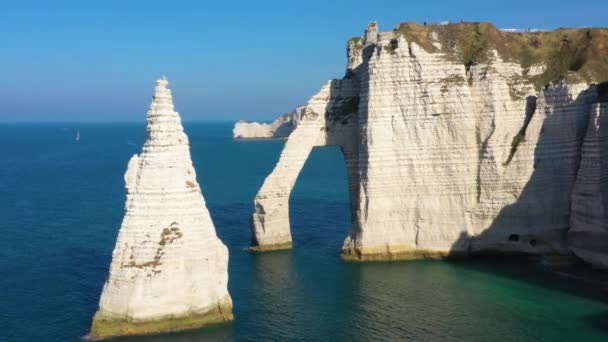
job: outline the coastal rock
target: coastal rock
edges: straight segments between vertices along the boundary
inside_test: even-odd
[[[236,139],[284,138],[288,137],[298,125],[300,123],[305,106],[300,106],[290,112],[280,116],[270,124],[265,123],[238,121],[233,128],[233,137]]]
[[[357,169],[356,165],[350,163],[356,163],[356,121],[351,112],[339,119],[339,123],[331,127],[333,133],[327,134],[327,127],[324,113],[329,109],[335,108],[337,112],[342,110],[340,106],[346,101],[350,101],[357,96],[359,89],[356,82],[346,79],[331,81],[324,85],[319,93],[312,97],[305,108],[300,124],[286,142],[275,169],[265,180],[255,199],[255,211],[253,215],[253,249],[263,251],[268,250],[285,249],[291,247],[291,235],[289,221],[289,195],[308,156],[314,147],[338,144],[342,146],[349,173],[351,204],[356,199],[352,198],[357,192],[354,181]],[[351,111],[356,110],[356,105],[351,104]]]
[[[607,57],[608,30],[604,29],[584,29],[522,34],[502,32],[486,22],[423,26],[405,22],[390,32],[379,32],[376,23],[371,23],[363,38],[352,38],[348,44],[348,67],[344,79],[331,81],[307,104],[302,122],[288,139],[277,165],[256,196],[253,218],[253,248],[259,250],[287,248],[291,245],[289,221],[289,194],[311,150],[316,146],[339,145],[344,153],[348,176],[352,216],[351,227],[342,249],[343,258],[351,260],[379,260],[452,257],[474,254],[569,254],[568,230],[577,231],[570,215],[571,195],[577,176],[590,113],[597,105],[599,93],[597,84],[608,79],[604,61]],[[594,183],[594,191],[606,194],[606,188]]]
[[[141,154],[133,156],[129,162],[125,177],[127,196],[125,216],[119,231],[110,269],[92,325],[90,337],[96,339],[125,335],[146,334],[195,328],[210,323],[232,320],[232,302],[227,289],[228,275],[228,250],[218,238],[203,197],[190,156],[188,136],[184,133],[179,114],[175,111],[167,80],[163,78],[157,81],[152,103],[147,115],[147,137]]]
[[[584,139],[580,166],[572,196],[572,205],[568,238],[570,247],[576,255],[600,268],[608,268],[608,128],[608,102],[601,102],[592,104],[587,127],[587,132]]]

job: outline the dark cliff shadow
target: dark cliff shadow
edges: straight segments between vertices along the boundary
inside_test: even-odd
[[[556,108],[553,112],[545,107],[546,114],[534,152],[534,171],[514,203],[503,208],[490,225],[480,235],[472,236],[464,232],[452,246],[452,251],[467,254],[471,259],[447,261],[460,267],[525,281],[548,288],[608,303],[608,273],[595,269],[572,254],[568,249],[567,234],[569,223],[572,191],[581,161],[581,149],[587,129],[591,104],[599,100],[597,86],[593,85],[571,99],[563,83],[545,90],[546,106]],[[536,111],[536,106],[528,99],[522,128],[514,137],[508,159],[500,162],[507,168],[515,166],[517,157],[517,145],[525,140],[525,132]],[[607,315],[589,318],[590,324],[601,325],[605,330],[608,323]],[[561,108],[554,105],[565,100]],[[489,258],[491,262],[483,262]]]
[[[564,257],[529,255],[501,255],[479,254],[475,253],[466,258],[457,258],[445,260],[453,266],[477,272],[481,272],[526,282],[533,285],[601,302],[608,304],[608,273],[602,270],[595,269],[584,261],[573,257]],[[469,239],[468,235],[462,232],[462,239]]]
[[[293,131],[296,127],[296,124],[292,121],[287,121],[283,123],[275,130],[273,134],[273,138],[285,138],[289,136]]]
[[[545,115],[534,152],[533,171],[527,183],[519,194],[512,194],[516,198],[514,203],[502,208],[488,228],[475,237],[464,237],[453,247],[467,245],[470,254],[491,254],[495,251],[504,254],[568,254],[566,235],[569,225],[571,196],[581,159],[581,149],[588,123],[590,107],[597,98],[595,85],[583,91],[575,98],[570,98],[567,87],[561,83],[545,90]],[[517,146],[525,140],[528,126],[537,111],[535,100],[528,98],[522,127],[513,139],[508,158],[504,161],[485,160],[489,163],[501,163],[505,169],[516,167]],[[483,219],[484,212],[475,212],[477,221]],[[484,189],[483,183],[492,181],[480,179],[480,193]],[[478,199],[483,202],[484,197],[481,193]]]
[[[574,250],[591,252],[597,255],[608,255],[608,132],[605,127],[608,126],[608,98],[608,81],[603,88],[598,85],[598,92],[601,102],[590,112],[589,131],[589,140],[583,151],[589,153],[589,149],[594,149],[581,166],[581,185],[573,195],[572,216],[572,225],[576,224],[578,229],[569,232],[568,237],[569,244]],[[589,214],[594,216],[588,217]]]

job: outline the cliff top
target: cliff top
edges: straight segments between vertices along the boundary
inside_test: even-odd
[[[410,22],[403,22],[394,29],[396,36],[402,36],[409,42],[414,42],[430,53],[442,52],[449,58],[462,62],[468,70],[472,65],[490,62],[492,56],[491,51],[495,49],[503,60],[519,63],[526,74],[531,65],[542,64],[547,67],[542,74],[530,76],[530,80],[537,88],[562,79],[581,79],[589,83],[598,83],[608,81],[608,28],[562,28],[552,31],[530,32],[515,32],[501,31],[490,23],[480,22],[470,22],[430,25],[422,25]]]

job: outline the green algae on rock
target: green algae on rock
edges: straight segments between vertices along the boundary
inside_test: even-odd
[[[492,51],[497,51],[499,56],[505,61],[519,63],[525,70],[534,65],[543,65],[546,69],[541,75],[530,76],[529,80],[538,89],[549,84],[570,77],[579,77],[588,83],[608,81],[608,28],[582,28],[578,29],[566,28],[550,31],[528,32],[514,32],[502,31],[489,23],[468,22],[443,25],[422,25],[409,22],[400,24],[395,30],[397,36],[402,36],[410,43],[415,43],[430,53],[442,53],[447,57],[460,62],[468,69],[473,65],[491,63],[493,58]]]
[[[100,340],[119,336],[142,335],[147,335],[188,330],[200,328],[209,325],[232,321],[234,318],[232,314],[232,302],[227,302],[200,313],[192,313],[187,316],[179,317],[170,316],[166,318],[157,319],[149,321],[138,321],[121,318],[106,316],[100,313],[95,315],[88,338],[92,340]]]

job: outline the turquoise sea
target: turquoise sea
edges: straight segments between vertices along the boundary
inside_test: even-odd
[[[186,123],[193,159],[206,200],[220,237],[229,248],[230,291],[234,302],[235,322],[189,332],[158,336],[117,339],[123,341],[396,341],[413,340],[436,341],[608,341],[608,295],[598,283],[583,281],[551,271],[541,263],[524,260],[484,259],[371,263],[343,263],[337,255],[350,222],[345,168],[338,148],[316,149],[299,178],[290,202],[294,247],[291,251],[255,255],[245,250],[251,240],[249,224],[254,195],[278,158],[284,141],[234,141],[231,137],[231,123]],[[77,341],[87,333],[109,265],[125,201],[123,177],[129,157],[140,151],[146,134],[144,124],[16,124],[0,126],[0,341]],[[75,141],[76,129],[80,131],[80,141]]]

